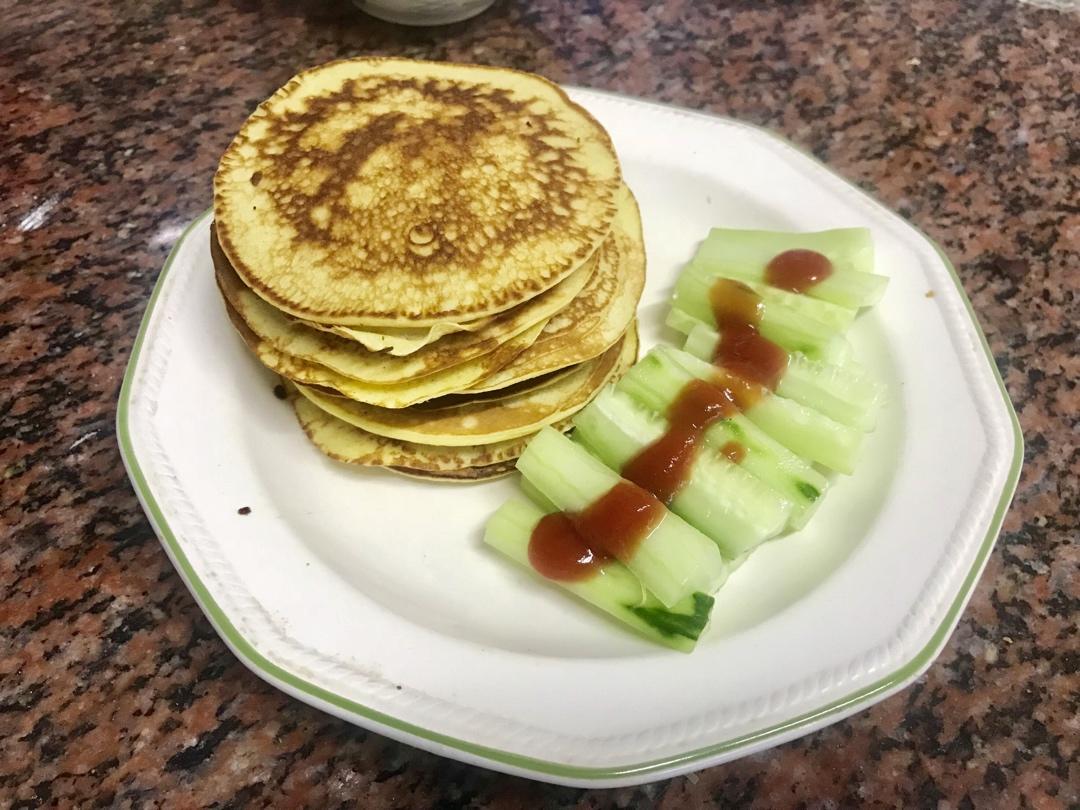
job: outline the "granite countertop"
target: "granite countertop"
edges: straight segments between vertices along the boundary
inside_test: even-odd
[[[343,1],[4,2],[0,40],[0,336],[0,469],[0,807],[556,807],[1039,807],[1078,807],[1080,723],[1078,525],[1080,322],[1080,17],[1002,0],[802,3],[501,0],[480,18],[441,29],[404,29],[369,20]],[[300,68],[363,52],[475,61],[539,71],[558,81],[613,90],[731,115],[781,132],[896,209],[945,246],[958,269],[1019,413],[1028,448],[1018,494],[973,599],[942,656],[915,685],[871,709],[797,742],[686,778],[613,792],[549,787],[445,760],[349,726],[279,693],[250,674],[217,638],[163,553],[124,475],[114,432],[114,409],[124,365],[157,272],[183,226],[208,206],[215,162],[248,112]]]

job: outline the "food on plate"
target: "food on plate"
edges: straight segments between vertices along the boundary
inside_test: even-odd
[[[663,605],[670,608],[699,592],[708,594],[717,589],[726,577],[726,565],[716,545],[668,509],[656,496],[619,476],[580,446],[553,429],[544,428],[530,443],[516,464],[524,477],[556,510],[541,522],[530,543],[530,560],[535,568],[550,578],[568,580],[587,578],[610,557],[617,560],[634,574]],[[585,551],[577,546],[584,540]]]
[[[226,302],[227,315],[248,347],[267,368],[294,382],[324,387],[339,395],[356,401],[388,408],[401,409],[439,397],[468,389],[473,384],[484,379],[527,348],[543,329],[543,322],[535,324],[486,355],[419,378],[395,383],[371,383],[341,374],[330,367],[301,357],[283,352],[254,332],[235,308]]]
[[[591,256],[609,232],[621,181],[620,165],[605,129],[555,85],[537,76],[506,69],[397,59],[363,58],[334,62],[300,73],[256,109],[223,155],[214,181],[214,213],[219,239],[230,261],[249,287],[282,311],[323,323],[370,326],[417,326],[487,317],[529,300],[569,275]]]
[[[839,365],[811,359],[800,353],[788,353],[783,373],[778,378],[775,390],[779,395],[817,410],[840,423],[864,431],[872,430],[884,398],[884,387],[853,359]],[[723,358],[726,349],[722,335],[704,324],[699,323],[687,334],[683,349],[700,359],[713,362]]]
[[[865,229],[845,229],[813,234],[713,230],[676,284],[668,323],[687,334],[684,349],[658,345],[574,416],[571,439],[541,432],[518,459],[524,491],[535,506],[531,512],[520,499],[505,504],[489,523],[488,542],[540,574],[573,592],[655,639],[684,650],[692,649],[704,626],[697,626],[693,637],[644,628],[626,619],[626,601],[607,600],[602,579],[613,555],[624,565],[615,571],[621,593],[631,593],[633,576],[643,591],[669,607],[688,596],[608,551],[628,538],[634,547],[649,548],[651,523],[639,517],[657,508],[646,504],[645,492],[712,543],[728,567],[710,586],[699,579],[693,583],[700,595],[711,596],[738,564],[763,542],[806,525],[829,487],[829,473],[853,473],[865,433],[873,429],[886,392],[850,355],[845,333],[861,306],[879,301],[887,280],[872,273],[872,243]],[[532,551],[545,541],[562,555],[558,566]],[[656,552],[673,555],[669,565],[682,565],[691,557],[685,547]],[[607,533],[594,541],[594,513],[603,514]],[[573,497],[552,494],[558,482],[574,481]],[[546,536],[544,526],[559,524],[557,543]],[[560,450],[560,442],[580,450]]]
[[[502,346],[525,333],[532,327],[545,324],[551,317],[574,301],[592,275],[596,262],[591,261],[567,278],[532,300],[490,319],[484,327],[473,332],[459,332],[435,341],[405,356],[393,356],[386,352],[368,350],[349,339],[326,331],[315,329],[285,314],[268,304],[245,285],[226,260],[212,233],[211,250],[218,284],[227,302],[260,338],[281,353],[325,366],[346,377],[378,385],[397,384],[422,378],[476,361],[483,370],[482,358],[491,357]]]
[[[645,259],[640,217],[637,205],[624,186],[610,236],[599,249],[597,267],[578,296],[549,319],[537,339],[508,365],[471,390],[491,390],[557,370],[596,356],[615,343],[634,318],[645,280]]]
[[[527,445],[529,436],[505,439],[484,444],[446,445],[406,441],[383,436],[357,427],[332,415],[315,404],[310,397],[301,393],[290,383],[287,392],[302,427],[312,442],[328,456],[341,462],[386,467],[424,477],[469,480],[495,473],[509,473],[513,468],[513,463]],[[568,428],[567,422],[555,422],[557,428]]]
[[[575,578],[548,578],[563,588],[628,625],[650,639],[682,651],[690,652],[706,626],[714,603],[713,597],[698,591],[670,608],[643,588],[637,576],[618,560],[609,559],[590,576]],[[547,515],[546,511],[529,500],[514,498],[501,506],[486,524],[484,541],[522,566],[534,568],[529,554],[538,528]],[[584,554],[586,550],[582,544],[577,551]]]
[[[383,58],[360,58],[326,64],[298,75],[253,112],[223,156],[215,177],[211,257],[227,315],[254,357],[285,380],[301,425],[318,449],[339,460],[440,480],[477,480],[504,474],[529,437],[545,425],[561,425],[636,358],[635,310],[644,285],[645,257],[638,204],[623,182],[617,156],[604,128],[556,86],[538,76],[505,69]]]
[[[649,396],[667,406],[678,404],[682,393],[688,385],[697,380],[722,392],[720,403],[710,415],[721,418],[728,413],[739,413],[794,452],[831,470],[848,474],[852,471],[864,436],[862,432],[838,423],[814,409],[772,392],[771,387],[746,379],[727,367],[720,367],[674,348],[662,346],[653,351],[657,363],[644,365],[641,376],[646,379],[645,386],[655,389]]]
[[[522,386],[502,396],[455,397],[435,400],[414,408],[393,409],[367,405],[311,386],[295,384],[302,396],[328,415],[362,430],[386,438],[451,447],[474,447],[529,436],[544,426],[565,420],[579,410],[612,378],[622,374],[633,363],[637,349],[636,333],[630,332],[621,341],[598,358],[575,366],[570,373]]]
[[[762,230],[716,229],[712,230],[700,246],[691,266],[704,268],[715,278],[723,277],[767,284],[776,289],[785,289],[854,310],[875,305],[883,295],[888,282],[887,277],[873,274],[874,254],[872,236],[867,228],[846,228],[815,232],[788,233]]]

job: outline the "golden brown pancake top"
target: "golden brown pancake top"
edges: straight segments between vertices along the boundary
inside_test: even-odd
[[[347,325],[416,325],[482,317],[521,303],[555,284],[587,260],[609,231],[621,178],[617,159],[604,128],[553,84],[533,75],[501,69],[395,59],[356,59],[332,63],[300,74],[254,111],[224,155],[215,178],[215,216],[220,242],[232,265],[256,293],[285,312],[319,322]]]

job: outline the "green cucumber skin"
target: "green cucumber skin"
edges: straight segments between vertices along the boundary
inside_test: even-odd
[[[696,641],[707,626],[715,599],[711,596],[699,592],[692,595],[693,607],[693,614],[675,612],[661,607],[626,606],[637,618],[646,623],[665,639],[684,638]]]
[[[708,594],[694,593],[673,608],[666,608],[644,588],[630,570],[616,561],[607,562],[599,573],[590,579],[576,582],[563,582],[547,579],[533,569],[528,559],[528,547],[533,530],[547,510],[537,505],[520,499],[511,499],[493,514],[485,527],[485,543],[532,572],[538,579],[567,591],[613,617],[649,640],[683,652],[691,652],[708,624],[714,600]]]

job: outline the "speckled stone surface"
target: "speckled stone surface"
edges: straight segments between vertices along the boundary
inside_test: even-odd
[[[0,470],[0,807],[635,807],[1078,807],[1080,520],[1080,349],[1076,324],[1080,316],[1080,17],[1004,2],[823,2],[814,4],[502,0],[476,20],[437,30],[409,30],[371,21],[344,2],[162,0],[0,1]],[[215,636],[158,545],[121,468],[113,425],[116,396],[130,346],[157,273],[180,228],[206,207],[215,160],[251,108],[299,69],[340,55],[390,53],[507,65],[538,71],[559,81],[613,90],[727,114],[780,131],[908,217],[945,246],[960,272],[1020,415],[1028,448],[1019,490],[985,574],[945,653],[915,686],[853,718],[795,743],[696,775],[635,789],[582,791],[545,786],[444,760],[348,726],[292,700],[250,675]]]

